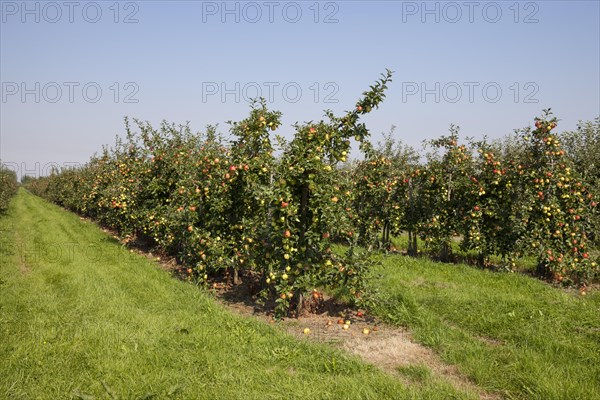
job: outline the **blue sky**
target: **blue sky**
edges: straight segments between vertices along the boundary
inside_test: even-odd
[[[292,138],[292,122],[320,119],[327,108],[339,112],[352,108],[359,96],[387,67],[396,72],[385,103],[365,120],[375,138],[395,125],[397,138],[418,148],[423,140],[445,134],[451,122],[460,125],[463,136],[498,138],[530,124],[542,109],[550,107],[561,120],[559,129],[575,129],[578,120],[592,120],[600,114],[600,1],[459,1],[455,2],[367,1],[259,1],[253,2],[191,1],[83,2],[1,1],[0,76],[2,84],[0,158],[12,168],[35,175],[45,174],[49,163],[64,164],[85,162],[105,144],[113,144],[115,135],[122,135],[124,115],[156,123],[164,119],[176,123],[190,121],[193,130],[203,130],[207,124],[218,124],[223,134],[227,132],[225,121],[244,119],[250,107],[246,99],[261,94],[269,99],[269,107],[283,112],[284,125],[277,133]]]

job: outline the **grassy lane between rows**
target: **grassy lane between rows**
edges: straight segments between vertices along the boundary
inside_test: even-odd
[[[458,392],[446,383],[432,380],[408,386],[370,366],[325,345],[295,340],[278,329],[255,320],[233,315],[193,285],[176,280],[145,258],[129,251],[95,226],[21,189],[12,202],[7,214],[0,217],[0,399],[7,399],[226,399],[387,399],[420,398],[432,399],[473,398],[472,394]]]
[[[446,362],[459,366],[459,370],[484,389],[501,394],[508,398],[549,400],[554,399],[600,399],[600,292],[594,289],[584,297],[577,292],[554,287],[536,279],[520,274],[491,272],[464,265],[443,264],[427,260],[394,255],[382,257],[382,266],[376,270],[373,279],[381,300],[376,312],[390,322],[409,327],[417,341],[436,350]]]

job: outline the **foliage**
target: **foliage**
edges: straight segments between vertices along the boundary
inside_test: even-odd
[[[546,109],[542,118],[536,118],[535,130],[526,129],[522,133],[527,156],[524,175],[525,197],[529,205],[529,214],[526,222],[528,231],[526,245],[538,258],[539,272],[553,275],[558,281],[567,278],[580,282],[586,282],[597,271],[597,263],[590,260],[588,237],[593,228],[589,216],[595,212],[596,202],[579,175],[572,168],[557,134],[553,132],[557,125],[557,119]]]
[[[598,122],[583,124],[577,132],[565,133],[566,147],[556,130],[557,120],[548,109],[535,122],[535,128],[520,129],[504,141],[460,141],[459,128],[451,125],[449,134],[427,142],[428,152],[423,156],[388,135],[376,146],[370,143],[368,130],[360,118],[380,105],[392,75],[388,70],[352,108],[339,117],[326,110],[326,119],[294,125],[295,135],[289,142],[276,135],[274,144],[270,135],[281,126],[281,113],[267,109],[264,99],[253,103],[247,119],[229,123],[233,140],[228,144],[210,125],[204,133],[194,135],[186,124],[178,126],[163,122],[158,129],[135,119],[136,133],[126,118],[126,139],[118,139],[113,149],[106,148],[82,168],[65,170],[28,183],[29,189],[71,210],[94,218],[130,239],[141,238],[155,244],[189,267],[189,277],[204,282],[210,277],[226,277],[238,285],[245,275],[254,282],[263,299],[275,302],[278,314],[299,312],[306,294],[325,286],[361,305],[367,303],[365,274],[372,265],[366,254],[375,248],[392,250],[390,236],[409,232],[409,255],[418,255],[417,236],[424,241],[426,250],[437,259],[451,261],[458,246],[465,252],[475,251],[482,266],[498,255],[506,269],[512,270],[518,257],[536,257],[539,275],[567,284],[585,285],[597,277],[599,267],[589,246],[600,226],[597,208],[599,169],[586,147],[598,148]],[[358,143],[364,159],[347,164],[352,142]],[[348,252],[332,252],[332,243],[348,245]]]
[[[356,214],[355,222],[364,243],[376,243],[382,248],[390,248],[390,235],[399,235],[406,227],[405,219],[409,202],[409,186],[411,175],[418,163],[418,155],[415,150],[408,146],[403,146],[402,142],[396,141],[393,137],[395,127],[390,131],[376,147],[365,146],[365,159],[357,163],[353,169],[354,195],[353,208]],[[379,234],[383,235],[379,242]]]
[[[6,210],[11,199],[16,193],[18,187],[16,173],[6,168],[0,162],[0,211]]]
[[[205,134],[192,134],[188,126],[177,126],[163,122],[158,130],[146,122],[134,121],[139,132],[135,134],[126,118],[126,139],[117,139],[116,145],[96,156],[83,168],[66,170],[30,184],[32,190],[69,209],[97,219],[129,238],[140,237],[151,241],[190,267],[190,277],[204,281],[210,276],[233,276],[234,283],[239,283],[241,270],[261,284],[263,297],[276,300],[278,314],[299,310],[304,294],[320,287],[344,288],[359,303],[365,298],[365,273],[369,266],[368,258],[358,249],[351,219],[351,193],[340,189],[338,169],[350,150],[351,139],[365,144],[370,132],[359,119],[379,106],[392,76],[389,70],[363,96],[352,110],[339,117],[327,110],[328,120],[295,125],[295,138],[288,144],[280,138],[281,158],[274,158],[270,132],[279,128],[281,113],[267,110],[265,101],[254,102],[248,119],[230,123],[233,142],[227,145],[211,126]],[[337,256],[331,252],[331,239],[342,238],[351,246],[346,255]]]
[[[572,168],[578,173],[597,203],[600,198],[600,161],[597,160],[600,153],[600,116],[593,121],[580,122],[576,130],[561,133],[561,138],[567,157],[571,162]],[[591,222],[593,226],[590,237],[596,245],[600,245],[600,214],[596,211],[591,216]]]

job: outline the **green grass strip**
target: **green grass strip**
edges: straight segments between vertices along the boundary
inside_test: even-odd
[[[95,226],[21,189],[0,222],[0,398],[5,399],[294,399],[433,399],[474,398],[473,394],[462,393],[442,382],[406,386],[399,380],[323,344],[299,341],[264,323],[232,314],[192,284],[178,281],[144,257],[131,252]]]
[[[383,258],[383,266],[374,271],[373,284],[379,292],[380,301],[376,313],[393,323],[410,327],[416,340],[436,350],[446,362],[457,365],[460,371],[486,390],[502,394],[507,398],[528,399],[600,399],[600,293],[596,290],[583,297],[574,290],[569,291],[551,286],[534,278],[519,274],[491,272],[464,265],[443,264],[424,259],[417,259],[396,255]]]

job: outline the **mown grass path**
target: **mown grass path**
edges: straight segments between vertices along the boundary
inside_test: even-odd
[[[580,400],[600,399],[600,292],[597,288],[583,297],[576,289],[568,290],[552,286],[527,275],[492,272],[463,265],[442,264],[424,259],[416,259],[399,256],[390,256],[383,259],[383,265],[374,272],[375,277],[372,282],[379,290],[380,304],[376,313],[389,321],[409,328],[417,341],[435,350],[446,363],[456,365],[461,373],[469,377],[480,387],[508,398],[549,400],[553,399]]]
[[[233,315],[196,287],[174,279],[146,258],[130,252],[94,225],[36,197],[21,189],[12,202],[7,214],[0,217],[0,399],[277,399],[390,399],[413,398],[443,399],[472,397],[442,383],[426,382],[408,386],[370,366],[325,345],[296,340],[263,323]]]

